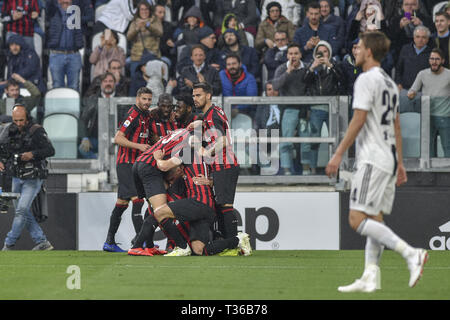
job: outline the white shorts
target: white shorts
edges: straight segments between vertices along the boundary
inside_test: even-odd
[[[396,176],[379,169],[371,164],[365,163],[361,163],[355,172],[353,172],[351,184],[350,203],[350,209],[360,211],[370,215],[377,216],[381,211],[384,214],[390,214],[391,212],[395,196],[395,190]]]

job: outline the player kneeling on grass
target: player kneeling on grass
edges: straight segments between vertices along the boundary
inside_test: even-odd
[[[187,192],[186,191],[187,198],[168,203],[160,207],[155,209],[155,218],[159,223],[173,219],[181,221],[188,221],[190,224],[190,235],[192,250],[188,245],[187,241],[181,235],[176,228],[170,228],[166,230],[177,245],[174,250],[165,256],[188,256],[193,252],[197,255],[213,255],[221,252],[227,249],[232,249],[238,247],[243,251],[244,255],[251,255],[251,248],[248,234],[239,232],[237,236],[221,240],[210,241],[209,236],[210,230],[215,214],[215,206],[212,189],[209,184],[196,184],[193,179],[199,175],[208,176],[207,167],[197,152],[192,151],[191,157],[192,163],[180,164],[180,167],[184,170],[180,171],[183,176]],[[158,167],[168,170],[174,168],[167,165],[176,161],[166,160],[162,160],[163,153],[154,155],[158,163]]]

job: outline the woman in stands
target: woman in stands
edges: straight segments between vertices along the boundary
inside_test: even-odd
[[[161,57],[160,47],[160,38],[163,34],[163,29],[161,21],[156,16],[152,14],[151,7],[147,1],[141,1],[138,5],[136,14],[128,29],[127,36],[127,40],[132,43],[131,52],[130,74],[132,79],[135,72],[136,67],[148,61]]]
[[[116,60],[120,61],[122,66],[124,66],[126,57],[124,49],[118,46],[119,40],[118,34],[114,31],[106,28],[101,36],[101,41],[100,45],[96,46],[89,58],[91,64],[95,65],[93,72],[92,78],[104,74],[108,69],[109,62],[112,60]]]

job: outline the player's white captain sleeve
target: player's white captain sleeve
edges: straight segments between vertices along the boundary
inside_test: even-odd
[[[367,111],[370,111],[372,104],[373,106],[373,101],[374,83],[368,75],[370,74],[361,74],[357,79],[354,85],[354,90],[352,108],[355,109],[359,109]]]

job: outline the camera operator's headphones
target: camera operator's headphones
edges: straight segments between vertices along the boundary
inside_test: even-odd
[[[12,109],[13,110],[17,107],[23,107],[25,111],[26,116],[26,120],[29,121],[31,120],[31,116],[25,106],[21,103],[15,103]]]

